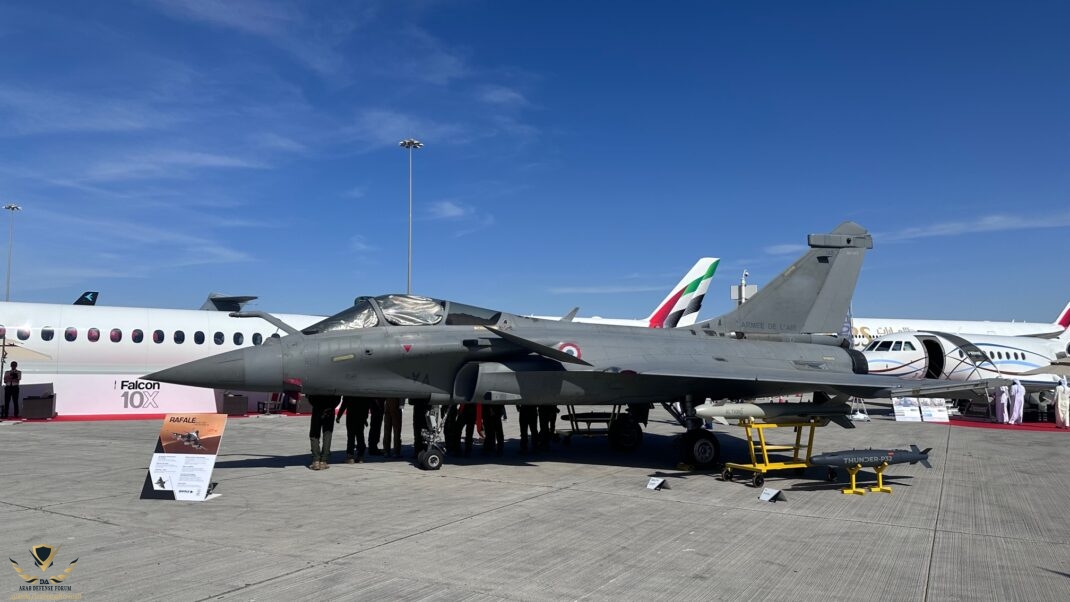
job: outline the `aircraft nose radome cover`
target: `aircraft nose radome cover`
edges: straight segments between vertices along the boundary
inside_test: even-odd
[[[245,356],[242,350],[237,350],[183,364],[148,375],[144,379],[183,385],[211,388],[229,388],[246,384]]]

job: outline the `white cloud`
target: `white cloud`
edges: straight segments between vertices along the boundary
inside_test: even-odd
[[[489,104],[510,107],[525,107],[529,105],[527,99],[518,92],[510,88],[503,86],[490,84],[479,87],[478,96],[481,101]]]
[[[358,113],[353,125],[344,132],[347,137],[364,142],[369,146],[369,150],[389,146],[395,146],[403,139],[415,137],[426,144],[430,141],[441,144],[463,142],[467,140],[466,129],[458,125],[437,123],[392,110],[382,109],[369,109]]]
[[[364,253],[378,250],[378,248],[368,243],[367,238],[362,235],[353,235],[350,240],[350,249],[358,253]]]
[[[666,288],[659,286],[618,286],[608,285],[605,286],[565,287],[553,287],[547,290],[553,294],[618,294],[647,292],[664,291]]]
[[[452,201],[447,200],[445,201],[439,201],[431,204],[429,208],[429,213],[432,219],[454,219],[463,217],[473,214],[473,208],[459,204]]]
[[[1070,227],[1070,213],[1064,213],[1040,217],[1034,216],[1010,215],[998,214],[983,216],[970,220],[953,221],[906,228],[893,232],[874,234],[874,239],[879,242],[893,242],[932,237],[995,232],[1017,230],[1023,230]]]
[[[252,136],[252,140],[254,144],[261,148],[269,150],[277,150],[291,152],[302,152],[308,149],[305,145],[290,138],[271,132],[264,132]]]
[[[310,68],[324,75],[337,74],[343,67],[346,61],[336,47],[373,14],[378,9],[374,4],[346,5],[346,10],[318,18],[301,11],[297,3],[274,0],[151,0],[162,13],[175,18],[204,23],[218,27],[234,29],[250,35],[261,37],[290,54]]]
[[[809,248],[807,245],[797,244],[780,244],[767,247],[763,250],[766,254],[775,255],[779,255],[796,254],[805,251]]]
[[[100,162],[90,167],[86,173],[86,178],[91,181],[109,181],[152,178],[168,178],[185,177],[189,175],[190,170],[206,168],[238,168],[257,169],[268,167],[259,162],[233,156],[191,151],[166,150],[141,154],[120,159]]]
[[[125,132],[164,128],[182,120],[181,113],[170,111],[160,111],[140,101],[114,98],[103,99],[12,87],[0,87],[0,108],[8,110],[0,113],[0,123],[6,122],[4,130],[18,134],[33,134],[63,132]]]

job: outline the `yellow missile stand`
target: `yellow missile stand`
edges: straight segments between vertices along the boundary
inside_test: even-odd
[[[753,472],[752,483],[753,487],[761,487],[764,483],[764,474],[771,470],[794,469],[802,471],[809,466],[816,427],[827,425],[828,419],[814,418],[804,421],[773,423],[756,423],[752,418],[740,419],[739,424],[746,430],[751,464],[726,463],[721,475],[723,480],[730,482],[733,478],[733,470],[743,470]],[[795,433],[794,445],[773,445],[766,442],[765,430],[792,426]],[[791,451],[792,455],[791,459],[786,461],[770,461],[769,452]],[[809,430],[805,446],[802,441],[804,429]]]
[[[856,474],[864,467],[860,464],[846,468],[850,478],[850,486],[841,490],[842,494],[851,494],[864,495],[867,488],[858,488],[856,482]],[[883,480],[883,472],[889,465],[886,461],[874,467],[875,472],[877,476],[877,485],[867,489],[871,492],[878,492],[891,493],[892,489],[884,485]]]

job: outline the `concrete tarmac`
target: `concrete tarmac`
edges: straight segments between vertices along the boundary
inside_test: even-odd
[[[1018,431],[893,422],[888,406],[870,407],[874,420],[849,430],[832,425],[818,431],[814,453],[862,447],[932,447],[931,468],[897,464],[886,471],[892,494],[842,495],[843,482],[826,484],[822,467],[801,475],[771,473],[764,486],[783,489],[787,501],[768,503],[745,481],[723,482],[718,473],[678,470],[673,439],[680,430],[660,408],[653,412],[641,449],[625,454],[611,452],[604,436],[556,444],[549,453],[520,455],[516,412],[510,407],[505,456],[450,458],[439,472],[419,471],[410,460],[368,459],[365,464],[344,465],[345,423],[337,426],[333,467],[325,471],[308,470],[308,417],[235,417],[228,421],[214,475],[220,497],[205,502],[143,501],[139,497],[161,421],[3,423],[0,434],[0,553],[34,574],[31,545],[61,545],[51,575],[79,559],[59,593],[19,592],[22,582],[13,567],[0,570],[0,599],[167,600],[858,600],[1070,600],[1070,433]],[[715,426],[726,460],[746,460],[742,428]],[[404,454],[411,455],[411,412],[405,408]],[[671,489],[656,491],[645,488],[651,476],[665,477]],[[866,469],[859,482],[871,486],[875,475]],[[791,429],[783,429],[772,442],[786,442]]]

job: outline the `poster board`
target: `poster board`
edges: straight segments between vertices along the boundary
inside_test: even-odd
[[[211,495],[212,484],[211,479],[227,418],[226,414],[201,414],[169,414],[165,416],[141,494],[141,499],[157,499],[195,501],[203,501],[218,495]]]
[[[912,422],[920,422],[922,419],[920,406],[918,398],[910,397],[892,398],[895,421]]]

